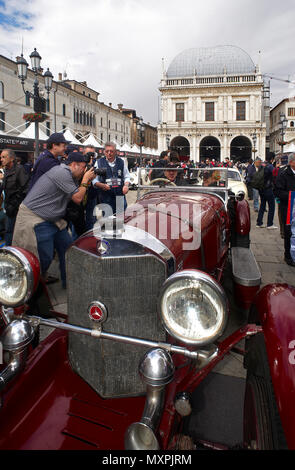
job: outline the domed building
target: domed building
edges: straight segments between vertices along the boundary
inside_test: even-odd
[[[264,120],[263,88],[264,84],[259,67],[254,64],[250,56],[242,49],[235,46],[226,45],[213,47],[187,49],[176,56],[169,66],[167,71],[164,69],[160,87],[161,97],[161,114],[162,118],[158,128],[158,145],[160,150],[175,149],[184,157],[188,157],[196,162],[208,158],[223,161],[227,156],[233,160],[246,161],[254,156],[265,157],[266,126]]]

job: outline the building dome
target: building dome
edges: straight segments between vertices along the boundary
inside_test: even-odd
[[[216,75],[222,75],[226,72],[228,74],[251,73],[255,73],[255,66],[249,55],[242,49],[235,46],[226,45],[224,46],[220,46],[201,48],[193,48],[185,50],[176,56],[169,66],[167,73],[167,78],[185,77],[192,76],[196,74],[201,76]]]

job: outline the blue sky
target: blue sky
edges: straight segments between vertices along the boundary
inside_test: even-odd
[[[14,60],[23,50],[27,62],[35,46],[42,57],[43,69],[49,67],[56,80],[59,73],[66,73],[68,78],[87,82],[89,86],[100,93],[99,99],[107,104],[111,102],[115,108],[119,102],[126,107],[136,109],[146,122],[157,123],[158,119],[159,86],[162,72],[162,57],[166,70],[175,56],[186,49],[197,47],[212,47],[218,45],[235,45],[245,50],[256,64],[261,61],[262,72],[295,81],[294,45],[295,29],[295,0],[207,0],[105,0],[26,0],[0,0],[0,54]],[[283,98],[295,95],[295,86],[271,79],[271,106],[275,105]]]
[[[8,29],[12,27],[14,28],[18,28],[25,29],[25,30],[32,29],[32,26],[30,26],[26,23],[31,19],[31,16],[25,12],[23,11],[18,10],[14,10],[8,14],[5,7],[7,2],[0,0],[0,23],[3,27]]]

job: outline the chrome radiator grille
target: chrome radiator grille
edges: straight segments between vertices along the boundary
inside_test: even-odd
[[[108,320],[102,325],[105,331],[155,340],[165,341],[165,333],[157,314],[157,302],[159,291],[166,277],[166,266],[161,260],[144,252],[140,254],[116,257],[98,257],[72,246],[67,254],[68,315],[70,323],[89,328],[93,327],[93,323],[89,318],[87,309],[91,302],[97,300],[103,303],[108,309]],[[103,397],[113,397],[137,395],[145,391],[138,374],[138,364],[145,351],[142,347],[118,343],[106,340],[100,340],[72,333],[69,336],[69,358],[74,371],[93,387]]]

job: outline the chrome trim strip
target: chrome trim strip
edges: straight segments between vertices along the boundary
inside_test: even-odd
[[[99,339],[103,339],[115,341],[123,343],[132,344],[144,347],[157,348],[161,348],[169,352],[174,353],[181,354],[191,359],[196,360],[199,355],[197,351],[191,351],[183,347],[175,346],[168,343],[164,343],[140,338],[105,332],[104,331],[82,327],[52,320],[48,320],[37,316],[31,316],[26,318],[33,324],[34,328],[39,325],[43,325],[85,335]]]
[[[114,232],[114,237],[111,236],[109,230],[105,235],[103,231],[93,229],[93,235],[98,238],[106,239],[108,241],[114,238],[128,241],[137,243],[139,245],[152,251],[161,257],[166,261],[167,265],[167,275],[169,276],[175,272],[176,268],[176,260],[174,255],[168,247],[158,239],[154,236],[142,229],[127,224],[123,224],[123,229],[118,233]]]

